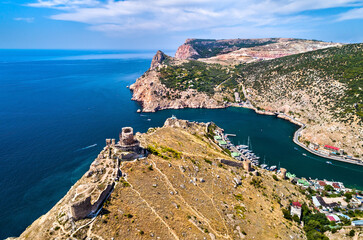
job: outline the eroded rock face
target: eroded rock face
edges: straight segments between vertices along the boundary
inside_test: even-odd
[[[187,39],[185,43],[178,48],[176,54],[175,53],[175,58],[182,59],[195,59],[199,58],[200,55],[199,54],[189,43],[192,39]]]
[[[158,68],[167,57],[162,51],[158,50],[156,54],[154,56],[152,60],[150,69],[154,69]]]
[[[130,90],[133,90],[133,95],[132,100],[139,102],[143,107],[142,112],[154,112],[158,110],[167,109],[197,108],[222,108],[226,107],[223,102],[219,102],[214,98],[204,93],[201,93],[193,89],[189,89],[186,91],[179,91],[177,90],[173,91],[161,83],[159,79],[159,72],[152,70],[150,70],[141,77],[137,79],[135,83],[130,86]],[[166,96],[168,92],[174,97],[167,98]]]

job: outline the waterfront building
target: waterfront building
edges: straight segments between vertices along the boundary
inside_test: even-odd
[[[218,142],[221,147],[226,147],[227,146],[227,142],[223,140],[221,140],[219,141]]]
[[[331,215],[327,215],[327,217],[329,221],[333,221],[339,223],[340,222],[340,218],[336,215],[334,214],[329,214]]]
[[[363,226],[363,220],[355,220],[357,221],[352,221],[352,225],[355,226]]]
[[[301,186],[302,187],[306,188],[310,186],[310,183],[306,180],[302,179],[298,179],[297,181],[297,185]]]
[[[339,148],[337,147],[332,146],[328,145],[325,145],[324,148],[331,151],[335,151],[338,152],[339,150]]]
[[[214,136],[214,138],[217,142],[218,141],[222,140],[222,137],[218,135]]]
[[[313,196],[312,199],[313,203],[316,208],[319,208],[321,205],[316,196]]]

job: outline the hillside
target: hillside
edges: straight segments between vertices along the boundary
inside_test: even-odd
[[[258,108],[274,111],[281,111],[293,116],[309,126],[303,132],[304,140],[339,146],[358,155],[363,155],[362,123],[363,117],[363,44],[352,44],[348,45],[294,55],[268,61],[237,66],[236,71],[240,77],[240,83],[248,90],[247,98]]]
[[[223,63],[224,62],[231,63],[231,61],[238,62],[254,61],[258,59],[269,59],[318,49],[340,45],[336,43],[331,43],[313,40],[309,40],[289,38],[263,38],[259,39],[225,39],[221,40],[211,39],[187,39],[184,44],[179,47],[175,54],[175,58],[180,59],[196,60],[197,59],[206,59],[213,58],[207,61]]]
[[[142,145],[151,153],[147,158],[131,161],[122,161],[119,166],[122,176],[116,183],[112,193],[97,217],[77,220],[73,219],[68,207],[69,202],[77,196],[77,191],[88,182],[93,183],[89,172],[95,172],[92,167],[49,212],[42,216],[26,229],[19,239],[176,239],[306,239],[305,235],[301,226],[292,221],[285,219],[282,210],[288,207],[292,201],[308,202],[305,196],[300,193],[295,186],[287,180],[277,180],[270,171],[258,169],[250,173],[240,167],[234,167],[221,163],[220,159],[233,160],[209,138],[217,126],[174,119],[168,119],[162,128],[149,129],[148,133],[135,135]],[[112,145],[104,149],[92,165],[103,166],[106,170],[110,161],[118,156]],[[98,172],[102,175],[102,166]]]
[[[251,104],[258,109],[286,113],[308,126],[302,133],[301,141],[332,145],[342,148],[350,154],[360,158],[363,154],[362,105],[362,78],[363,74],[362,49],[363,44],[352,44],[328,48],[320,45],[323,49],[290,55],[297,49],[306,50],[317,47],[317,45],[310,46],[305,40],[301,42],[287,45],[291,47],[263,51],[268,45],[244,49],[243,51],[259,48],[259,53],[264,52],[264,56],[273,56],[277,58],[236,64],[217,64],[214,57],[206,59],[190,60],[168,57],[164,60],[157,62],[156,67],[149,70],[132,85],[133,99],[141,103],[144,111],[153,111],[170,108],[220,108],[235,104],[235,92],[239,93],[241,100]],[[279,57],[282,52],[289,56]],[[236,63],[233,59],[228,62]],[[282,46],[279,42],[277,46]]]

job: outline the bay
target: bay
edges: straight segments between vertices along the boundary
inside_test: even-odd
[[[287,121],[270,116],[258,115],[251,110],[239,108],[217,109],[196,109],[166,110],[155,113],[135,113],[141,107],[130,99],[132,95],[127,86],[131,84],[148,69],[154,52],[140,51],[92,51],[32,50],[0,50],[0,235],[0,239],[11,236],[18,236],[26,227],[56,204],[76,181],[84,174],[105,143],[105,138],[118,138],[119,130],[125,126],[131,126],[136,131],[145,132],[150,127],[162,126],[166,118],[174,114],[179,118],[204,122],[213,121],[229,133],[238,134],[230,140],[237,144],[245,143],[250,138],[254,152],[271,165],[280,165],[299,176],[341,181],[347,186],[362,189],[363,167],[333,161],[332,165],[326,164],[326,159],[316,157],[292,143],[292,136],[297,127]]]

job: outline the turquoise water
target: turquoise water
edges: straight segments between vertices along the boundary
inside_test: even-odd
[[[234,133],[238,136],[230,139],[237,144],[246,143],[249,136],[251,140],[253,151],[270,165],[280,165],[300,176],[331,179],[342,181],[349,187],[363,188],[363,168],[333,161],[333,165],[325,164],[326,160],[312,155],[294,144],[291,139],[297,127],[289,122],[270,116],[258,115],[247,109],[236,108],[209,110],[203,109],[166,110],[155,113],[136,113],[139,105],[131,100],[131,92],[125,87],[131,84],[148,69],[154,52],[97,51],[0,50],[0,218],[0,239],[18,235],[37,218],[48,211],[88,169],[89,165],[103,147],[105,138],[117,138],[119,130],[124,126],[132,126],[136,131],[145,132],[149,127],[162,126],[165,120],[173,114],[180,118],[199,121],[213,121],[230,133]],[[306,153],[306,157],[301,154]]]

